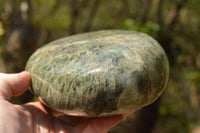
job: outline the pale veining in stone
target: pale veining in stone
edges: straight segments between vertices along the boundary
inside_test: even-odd
[[[147,105],[153,102],[160,96],[167,84],[169,70],[169,66],[167,57],[161,46],[151,37],[143,33],[131,31],[117,30],[105,30],[103,31],[91,32],[68,37],[57,40],[50,43],[37,50],[30,58],[25,69],[30,72],[32,77],[32,85],[31,90],[36,96],[41,97],[48,106],[58,111],[71,115],[94,116],[98,116],[113,115],[125,113],[132,111]]]

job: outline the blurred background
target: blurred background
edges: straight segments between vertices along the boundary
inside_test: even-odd
[[[170,64],[170,77],[168,85],[165,91],[159,99],[154,103],[134,113],[117,126],[108,132],[111,133],[185,133],[200,133],[200,43],[200,0],[0,0],[0,72],[13,73],[23,71],[28,57],[38,48],[50,41],[63,37],[79,33],[104,29],[119,29],[132,30],[144,32],[154,37],[164,48],[168,56]],[[36,100],[28,91],[21,96],[13,98],[11,102],[20,104]]]

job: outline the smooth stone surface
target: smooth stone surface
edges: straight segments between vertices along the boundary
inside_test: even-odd
[[[160,96],[167,84],[169,72],[169,66],[167,57],[164,51],[157,41],[146,34],[132,31],[116,30],[105,30],[103,31],[91,32],[72,36],[60,39],[52,42],[38,49],[30,58],[25,69],[30,72],[32,77],[32,85],[31,90],[36,96],[41,97],[46,104],[51,108],[69,115],[86,116],[103,116],[120,114],[129,112],[145,106],[153,102]]]

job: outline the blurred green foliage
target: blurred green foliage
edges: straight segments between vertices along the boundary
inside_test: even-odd
[[[70,8],[66,6],[68,5],[64,5],[58,6],[60,7],[55,10],[54,11],[54,7],[56,3],[56,1],[55,0],[47,1],[49,2],[39,0],[35,0],[34,2],[33,0],[33,7],[32,7],[35,12],[34,13],[34,17],[32,18],[33,24],[37,26],[38,27],[45,29],[53,30],[66,28],[70,26],[70,18],[69,13],[70,15]],[[51,13],[51,14],[48,13],[52,12]],[[45,6],[46,8],[43,7]],[[42,23],[41,21],[42,19]]]
[[[0,20],[0,38],[4,33],[4,31],[3,26]]]
[[[138,24],[132,19],[126,19],[122,25],[122,29],[137,31],[143,32],[148,34],[152,34],[156,32],[159,32],[160,30],[160,25],[152,21],[148,21],[143,24]]]

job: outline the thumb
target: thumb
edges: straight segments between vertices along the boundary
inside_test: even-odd
[[[24,71],[24,72],[19,73],[15,74],[10,74],[0,73],[0,98],[2,98],[6,100],[11,100],[9,99],[13,96],[17,96],[21,94],[26,91],[29,87],[31,82],[31,77],[29,73]]]

